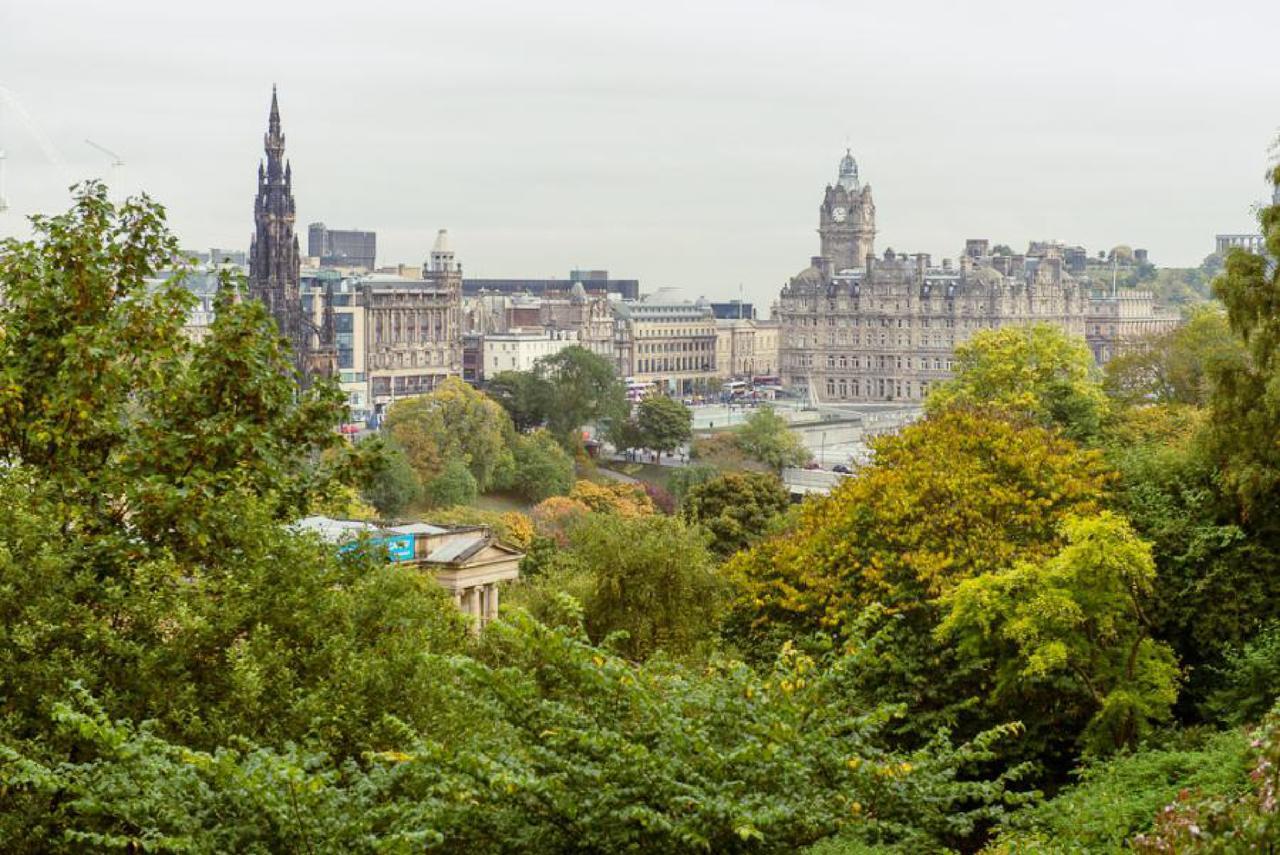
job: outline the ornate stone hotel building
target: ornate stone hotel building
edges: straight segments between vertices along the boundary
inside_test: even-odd
[[[847,152],[840,164],[837,183],[826,188],[819,213],[820,254],[782,289],[776,312],[781,325],[780,358],[783,383],[807,392],[811,400],[823,402],[921,401],[932,384],[952,377],[954,347],[979,330],[1049,322],[1083,338],[1091,302],[1087,284],[1071,278],[1056,244],[1037,245],[1036,255],[992,255],[987,240],[969,240],[957,265],[946,259],[937,267],[927,254],[898,254],[889,249],[880,257],[875,256],[875,210],[870,186],[862,186],[854,158]]]

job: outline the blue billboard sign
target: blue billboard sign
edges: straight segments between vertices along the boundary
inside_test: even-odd
[[[414,559],[414,534],[400,534],[388,537],[376,539],[375,542],[380,542],[386,545],[389,558],[393,562],[410,561]]]
[[[371,537],[366,540],[354,540],[341,545],[338,549],[339,554],[357,549],[363,542],[371,547],[385,547],[388,559],[394,563],[412,561],[415,556],[415,535],[411,534],[397,534],[378,537]]]

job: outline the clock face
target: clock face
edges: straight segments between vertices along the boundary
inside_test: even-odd
[[[841,207],[836,207],[832,212],[833,219],[837,222],[844,222],[846,218],[847,212],[845,208]]]

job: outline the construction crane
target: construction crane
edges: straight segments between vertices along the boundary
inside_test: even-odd
[[[85,143],[111,158],[110,171],[107,177],[107,183],[109,187],[114,182],[118,168],[123,167],[125,164],[121,157],[116,153],[89,139],[85,139]]]

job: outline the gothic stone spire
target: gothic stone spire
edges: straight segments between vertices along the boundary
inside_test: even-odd
[[[285,145],[285,138],[281,130],[281,124],[276,90],[273,84],[272,100],[269,117],[268,130],[264,137],[264,149],[267,156],[267,174],[269,179],[276,179],[282,176],[283,170],[283,156]]]
[[[300,258],[294,230],[295,204],[291,189],[291,172],[284,165],[284,137],[281,128],[277,95],[274,86],[267,132],[264,137],[265,170],[260,162],[254,211],[255,230],[250,249],[250,295],[262,301],[276,321],[281,334],[290,341],[296,366],[301,370],[307,365],[306,356],[310,343],[310,328],[303,317],[300,287]]]

